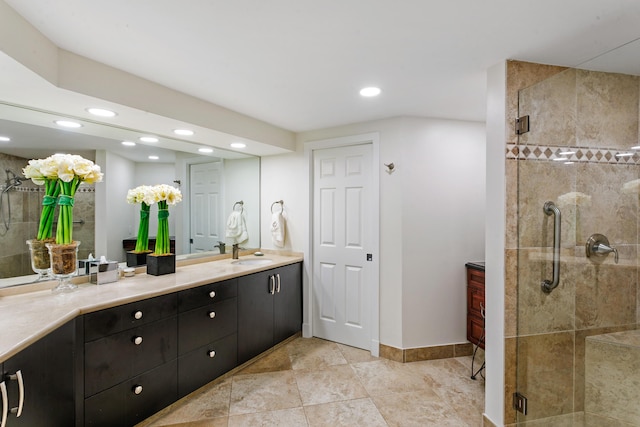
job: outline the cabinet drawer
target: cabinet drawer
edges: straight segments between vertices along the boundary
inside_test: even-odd
[[[480,348],[484,349],[484,323],[483,319],[479,319],[468,315],[467,320],[467,340],[474,344],[479,345]]]
[[[231,298],[237,297],[237,279],[232,279],[221,282],[214,283],[179,292],[178,297],[178,312],[184,312],[199,307]]]
[[[485,272],[483,271],[477,270],[475,269],[467,268],[467,281],[468,285],[473,283],[482,287],[484,287],[485,283]]]
[[[184,313],[180,313],[178,317],[178,350],[180,355],[184,354],[204,345],[217,340],[221,338],[237,331],[237,298],[232,298],[216,303],[194,309]]]
[[[467,289],[467,302],[468,314],[472,314],[478,317],[482,318],[482,314],[485,308],[485,303],[484,290],[469,286]]]
[[[148,299],[111,308],[88,314],[84,316],[84,338],[86,342],[96,339],[134,327],[146,324],[170,316],[175,315],[177,307],[177,295],[171,294]]]
[[[208,344],[178,358],[178,399],[188,394],[234,368],[237,363],[237,334],[234,333],[215,342]]]
[[[177,359],[173,361],[117,385],[89,398],[85,399],[85,426],[103,426],[107,427],[120,426],[132,426],[169,405],[177,399]]]
[[[85,348],[84,366],[85,372],[85,397],[93,395],[125,380],[176,358],[177,354],[177,317],[173,316],[167,319],[131,329],[86,343]],[[135,344],[137,338],[140,344]]]

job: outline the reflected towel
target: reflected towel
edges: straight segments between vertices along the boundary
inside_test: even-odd
[[[283,216],[281,211],[273,214],[272,213],[271,231],[273,244],[276,246],[281,248],[284,247],[285,235],[285,220]]]
[[[248,240],[248,235],[245,218],[242,212],[233,211],[230,215],[227,221],[226,228],[226,237],[230,240],[232,244],[237,244],[242,243]]]

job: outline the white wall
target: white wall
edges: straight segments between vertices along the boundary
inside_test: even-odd
[[[501,63],[490,68],[487,75],[487,187],[486,252],[485,299],[487,303],[486,318],[486,328],[488,332],[486,339],[486,358],[485,415],[496,425],[503,425],[504,403],[504,305],[505,262],[504,260],[506,227],[505,152],[506,82],[506,63]]]
[[[396,118],[304,133],[299,135],[296,153],[262,158],[262,211],[267,213],[274,200],[284,199],[288,219],[286,248],[302,252],[306,250],[309,237],[310,214],[309,167],[304,156],[304,142],[375,132],[380,134],[380,168],[384,169],[383,163],[394,162],[397,170],[390,174],[382,172],[380,178],[380,343],[400,348],[420,347],[466,341],[464,277],[464,262],[484,259],[484,125],[480,123],[418,118]],[[438,242],[446,246],[446,253],[435,253],[427,264],[424,257],[434,253],[423,234],[438,231]],[[268,220],[262,217],[262,247],[272,248]],[[433,198],[446,198],[447,211],[435,212],[436,202]],[[308,270],[305,270],[305,303],[308,307]],[[469,204],[477,205],[477,210],[469,211]],[[429,222],[432,215],[437,215],[437,222]],[[425,281],[425,276],[431,276],[436,280]],[[455,153],[443,158],[451,149]]]
[[[224,213],[223,224],[225,224],[228,217],[231,213],[235,203],[239,201],[244,201],[243,208],[247,226],[247,231],[249,238],[247,242],[241,244],[241,247],[252,248],[260,248],[260,219],[261,215],[260,198],[260,186],[256,185],[260,178],[259,176],[260,172],[258,165],[260,161],[258,158],[249,158],[247,159],[228,159],[224,161]]]

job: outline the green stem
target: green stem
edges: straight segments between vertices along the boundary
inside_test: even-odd
[[[156,238],[155,254],[166,254],[170,253],[169,230],[168,218],[169,214],[167,202],[165,201],[159,201],[158,204],[158,232]]]
[[[141,204],[140,216],[140,220],[136,242],[135,251],[139,252],[143,252],[148,250],[148,238],[149,218],[150,206],[143,202]]]

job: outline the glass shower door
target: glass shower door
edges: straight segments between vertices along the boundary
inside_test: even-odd
[[[623,390],[618,384],[629,377],[628,366],[614,366],[606,360],[634,339],[633,331],[638,323],[637,293],[638,289],[638,219],[639,155],[630,147],[638,145],[639,126],[640,80],[637,76],[573,69],[568,69],[518,93],[519,116],[529,116],[530,131],[519,135],[517,161],[517,259],[515,355],[516,359],[515,390],[527,403],[526,414],[516,411],[516,422],[544,420],[551,425],[620,425],[624,422],[640,426],[640,409],[630,410],[624,406],[636,407],[625,395],[635,396],[640,390]],[[545,281],[553,282],[554,276],[558,278],[556,288],[550,291],[543,289]],[[640,365],[640,345],[636,356],[633,352],[626,355]],[[607,384],[606,376],[611,376],[617,384]],[[550,201],[557,211],[543,208]],[[640,373],[635,375],[640,385]]]

